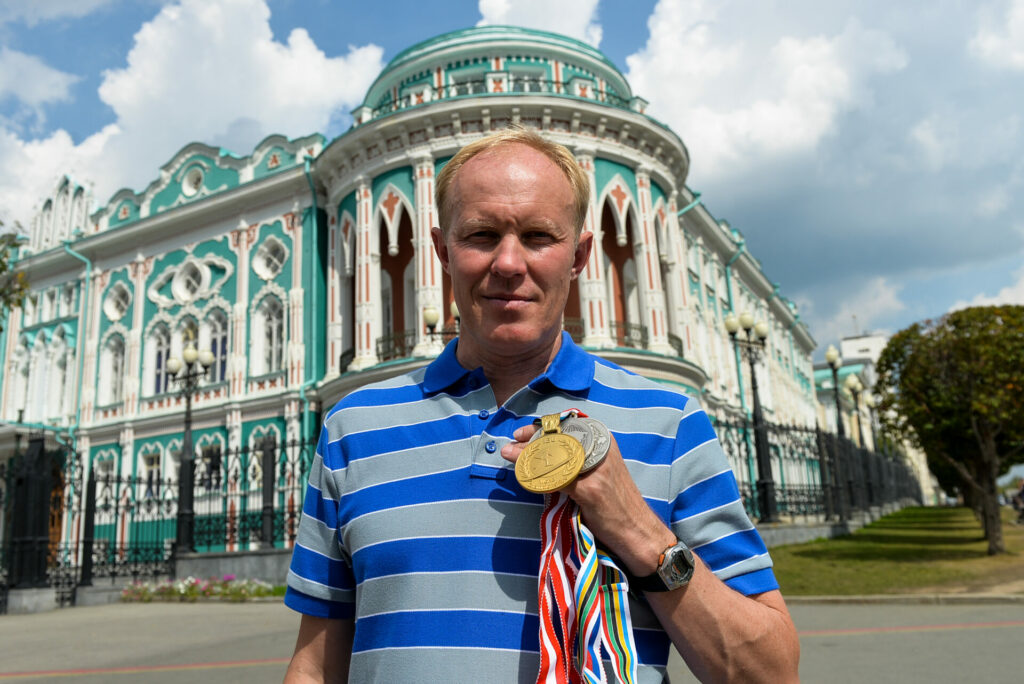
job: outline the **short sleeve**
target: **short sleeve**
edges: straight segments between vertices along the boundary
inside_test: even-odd
[[[671,488],[671,526],[677,537],[685,542],[717,576],[734,589],[748,595],[776,589],[778,585],[771,568],[772,562],[762,538],[747,515],[740,497],[736,479],[708,417],[697,401],[691,398],[687,402],[677,428],[675,448],[670,472]]]
[[[339,509],[343,488],[345,462],[340,451],[340,441],[331,438],[326,423],[322,429],[310,473],[296,540],[287,579],[285,604],[299,612],[319,617],[350,618],[354,616],[355,582],[349,557],[341,543]]]

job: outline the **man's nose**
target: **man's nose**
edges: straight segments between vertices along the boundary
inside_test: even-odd
[[[503,236],[497,246],[492,265],[492,271],[497,275],[507,278],[521,275],[526,272],[526,265],[524,248],[517,236],[513,232]]]

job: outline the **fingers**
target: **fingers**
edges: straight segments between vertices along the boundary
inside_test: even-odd
[[[516,430],[513,434],[514,441],[504,446],[501,450],[500,455],[508,461],[515,463],[524,448],[538,428],[533,425],[527,425]]]

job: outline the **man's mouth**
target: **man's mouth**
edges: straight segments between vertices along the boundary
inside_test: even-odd
[[[486,299],[511,302],[520,301],[530,301],[531,297],[524,295],[520,295],[509,293],[498,293],[496,294],[492,294],[484,295],[485,300]]]

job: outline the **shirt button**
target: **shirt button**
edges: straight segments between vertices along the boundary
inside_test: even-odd
[[[484,420],[488,418],[490,414],[488,410],[484,409],[484,410],[479,411],[478,416],[480,419]]]
[[[494,453],[497,449],[497,444],[493,440],[488,442],[485,446],[485,450],[489,453]]]

